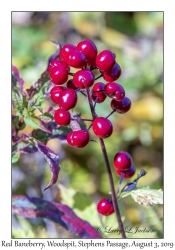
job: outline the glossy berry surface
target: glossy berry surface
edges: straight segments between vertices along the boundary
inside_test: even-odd
[[[84,89],[87,87],[91,87],[94,83],[95,78],[92,72],[88,70],[81,70],[79,71],[78,71],[74,74],[73,81],[74,84],[77,88]]]
[[[117,80],[120,76],[122,72],[119,64],[117,62],[113,67],[112,69],[107,72],[105,72],[103,73],[103,77],[107,82],[111,82]]]
[[[97,205],[97,209],[98,213],[99,213],[105,216],[108,216],[114,212],[114,208],[111,200],[107,199],[102,199],[102,201],[101,199]]]
[[[105,86],[105,93],[107,96],[112,98],[118,101],[121,101],[125,96],[125,91],[123,87],[121,85],[114,82],[109,82],[111,83],[107,83]]]
[[[72,50],[69,56],[69,63],[68,63],[71,67],[78,68],[83,68],[87,63],[87,59],[85,55],[81,52],[77,50],[73,50],[73,52]]]
[[[121,151],[122,152],[119,152],[115,155],[114,160],[114,167],[119,170],[122,171],[128,170],[131,167],[132,163],[132,159],[129,153]]]
[[[114,66],[115,62],[115,54],[113,53],[109,50],[105,50],[101,52],[96,58],[96,65],[100,70],[101,71],[108,71]]]
[[[57,109],[54,114],[54,119],[57,124],[61,126],[66,126],[70,124],[71,116],[69,112],[70,111],[68,111],[61,109]]]
[[[57,66],[61,66],[65,67],[69,72],[70,68],[69,65],[64,61],[58,60],[54,60],[50,62],[52,63],[49,64],[48,71],[50,72],[52,68],[56,67]]]
[[[111,135],[113,131],[113,127],[111,122],[107,118],[101,117],[99,117],[95,119],[94,120],[92,124],[92,127],[95,134],[97,136],[101,138],[107,138]]]
[[[74,85],[73,80],[74,79],[72,79],[68,80],[68,82],[66,83],[66,87],[72,89],[76,90],[78,88]]]
[[[61,92],[67,88],[60,86],[54,86],[50,91],[50,97],[53,102],[57,104],[58,104],[58,100]]]
[[[93,95],[95,94],[92,94],[92,100],[97,103],[101,103],[105,101],[106,97],[106,95],[102,94],[98,93],[100,94]]]
[[[74,131],[70,132],[67,136],[67,140],[68,144],[69,144],[74,147],[78,148],[82,148],[86,146],[88,143],[90,139],[89,132],[85,130],[77,130],[79,131]]]
[[[101,103],[106,99],[106,95],[104,93],[105,84],[100,82],[96,83],[95,83],[92,89],[92,97],[93,101],[98,102],[96,103]]]
[[[57,85],[61,85],[65,83],[68,79],[68,71],[65,67],[61,66],[56,66],[50,70],[50,78],[52,82],[53,83]]]
[[[71,89],[67,89],[61,92],[58,100],[59,104],[59,105],[62,109],[67,110],[71,109],[75,107],[77,102],[77,95],[75,90]]]
[[[86,57],[89,63],[90,61],[90,63],[96,58],[97,54],[97,49],[95,44],[90,40],[83,40],[85,41],[81,41],[79,44],[78,42],[77,49],[78,50],[83,53]]]
[[[121,100],[123,101],[117,101],[113,99],[111,102],[111,108],[117,112],[121,114],[123,114],[129,111],[131,107],[131,100],[127,97],[125,97]]]
[[[60,56],[62,59],[63,60],[67,63],[69,63],[69,59],[70,53],[74,50],[76,50],[76,46],[69,44],[67,44],[63,46],[60,52]]]
[[[130,178],[135,174],[136,170],[136,169],[134,165],[131,165],[131,166],[128,170],[124,171],[123,172],[117,169],[116,170],[117,175],[121,176],[122,172],[124,174],[124,178],[127,178],[125,179]]]

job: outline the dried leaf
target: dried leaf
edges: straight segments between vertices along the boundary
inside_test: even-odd
[[[147,188],[149,187],[145,187],[141,189],[134,190],[131,192],[131,196],[135,201],[141,205],[152,206],[154,204],[163,204],[163,191],[161,190],[156,190]]]

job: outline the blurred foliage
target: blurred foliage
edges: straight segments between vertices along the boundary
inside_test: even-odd
[[[117,188],[119,180],[113,167],[113,158],[117,151],[126,151],[131,154],[138,173],[143,168],[149,173],[139,181],[139,186],[149,185],[152,189],[160,189],[163,185],[163,12],[18,12],[12,12],[12,62],[20,71],[20,75],[25,81],[24,87],[28,88],[37,80],[46,67],[48,57],[55,52],[55,47],[49,40],[58,41],[62,44],[71,43],[75,45],[84,38],[92,39],[96,45],[99,52],[105,49],[109,49],[116,53],[116,58],[122,69],[122,76],[116,81],[125,87],[126,94],[132,101],[132,109],[124,115],[114,114],[110,118],[114,127],[114,133],[110,138],[105,140],[107,150],[112,169],[114,180]],[[103,197],[109,197],[110,188],[100,147],[98,143],[92,142],[82,149],[72,148],[56,139],[53,139],[46,145],[59,154],[61,169],[58,182],[67,188],[72,188],[87,195],[96,203]],[[12,194],[21,194],[43,198],[49,200],[60,201],[60,190],[55,186],[43,193],[44,188],[50,179],[50,174],[47,162],[37,153],[29,156],[23,154],[19,161],[12,166]],[[139,226],[143,228],[154,228],[157,233],[138,233],[134,236],[128,233],[127,237],[146,238],[159,238],[163,237],[162,223],[163,219],[163,207],[157,204],[153,208],[138,205],[130,197],[120,201],[120,207],[125,226]],[[22,238],[28,237],[51,238],[55,237],[64,238],[75,237],[65,230],[45,220],[31,220],[17,217],[13,217],[13,237]],[[84,97],[79,94],[79,104],[75,110],[81,113],[83,118],[90,118],[89,107]],[[107,116],[111,110],[110,105],[110,100],[106,99],[105,103],[97,104],[97,115]],[[102,218],[104,225],[113,225],[115,221],[114,214],[106,218]],[[48,105],[57,108],[47,97],[42,108],[45,110]],[[28,133],[32,130],[27,126],[19,133]],[[121,237],[114,234],[106,234],[105,237]],[[69,202],[69,196],[64,196],[65,205]],[[15,114],[13,108],[11,114]]]

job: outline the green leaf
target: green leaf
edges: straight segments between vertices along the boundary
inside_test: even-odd
[[[53,119],[53,115],[52,115],[49,113],[46,112],[41,115],[37,117],[39,118],[39,119],[45,122],[47,122],[47,123],[52,121]]]
[[[51,134],[50,130],[47,129],[44,124],[38,117],[34,116],[30,116],[29,113],[29,111],[28,113],[26,109],[24,115],[24,120],[26,124],[30,127],[34,129],[40,129],[50,134]]]
[[[78,216],[81,218],[86,220],[94,226],[96,227],[100,227],[101,226],[101,222],[99,218],[99,216],[96,209],[96,205],[92,200],[90,197],[90,196],[75,190],[71,188],[67,188],[60,184],[58,184],[59,190],[60,188],[62,202],[72,208],[73,210],[76,214]]]
[[[45,82],[42,87],[41,90],[44,96],[45,94],[49,93],[53,86],[52,85],[49,85],[48,81]],[[47,79],[48,80],[48,79]]]
[[[20,125],[20,121],[19,116],[15,116],[14,120],[13,118],[12,120],[12,124],[15,128],[19,130],[23,130],[26,125],[24,122],[21,124]]]
[[[15,128],[19,129],[20,128],[19,125],[19,119],[20,121],[19,116],[17,116],[12,120],[12,124]]]
[[[32,104],[30,104],[32,107],[36,109],[41,108],[41,107],[44,102],[44,96],[41,90],[40,92],[34,95],[32,99]]]
[[[18,153],[13,154],[12,157],[12,163],[16,163],[19,159],[20,157],[20,153],[16,152]]]
[[[145,188],[133,190],[131,193],[131,197],[138,203],[141,205],[152,206],[154,204],[163,204],[163,192],[160,188],[160,190],[149,189],[148,187],[145,187]]]
[[[12,100],[14,101],[14,105],[16,110],[16,114],[19,116],[19,120],[22,116],[24,108],[23,103],[23,94],[21,90],[17,87],[14,87],[12,90]]]

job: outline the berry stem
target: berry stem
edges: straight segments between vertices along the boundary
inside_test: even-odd
[[[80,120],[84,121],[88,121],[92,122],[94,120],[90,119],[85,119],[81,118]],[[77,121],[79,119],[71,118],[71,120],[73,120]]]
[[[92,122],[94,120],[90,119],[80,119],[84,121],[88,121]]]
[[[82,91],[79,89],[77,89],[76,92],[80,92],[82,94],[86,97],[86,94]]]
[[[92,123],[87,130],[88,132],[92,126]]]
[[[110,114],[107,114],[109,115],[105,118],[109,118],[115,111],[114,109],[113,112],[112,110]]]
[[[120,190],[121,185],[124,179],[124,173],[122,173],[120,177],[120,180],[117,191],[116,192],[116,197],[117,197]]]
[[[103,76],[102,74],[100,75],[96,78],[95,77],[95,81]]]
[[[126,238],[126,237],[123,224],[122,221],[118,204],[115,192],[114,183],[111,170],[107,153],[105,145],[103,139],[99,138],[100,144],[102,151],[105,162],[106,167],[108,175],[111,190],[112,200],[114,208],[118,223],[119,227],[121,231],[122,238]],[[97,118],[97,114],[95,112],[95,108],[94,110],[93,104],[90,93],[88,88],[86,88],[87,95],[90,108],[93,119]]]
[[[97,102],[94,102],[94,107],[93,105],[94,109],[95,109]]]
[[[90,66],[90,68],[91,72],[92,70],[99,69],[95,66]]]

